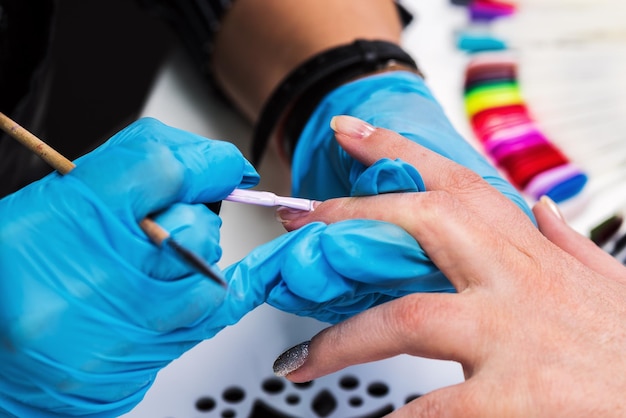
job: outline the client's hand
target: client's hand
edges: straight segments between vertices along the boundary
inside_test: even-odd
[[[137,225],[149,214],[181,244],[215,264],[220,257],[219,236],[220,218],[201,203],[221,200],[237,186],[251,186],[258,181],[258,174],[231,143],[210,140],[166,126],[153,119],[143,119],[121,131],[100,148],[76,161],[76,168],[66,175],[52,174],[0,201],[0,335],[0,415],[29,416],[117,416],[130,409],[141,400],[160,369],[202,340],[208,338],[246,313],[240,310],[231,311],[222,305],[238,304],[242,301],[227,299],[224,289],[192,270],[167,251],[154,245]]]
[[[394,71],[363,78],[337,88],[325,97],[313,113],[299,138],[292,161],[292,179],[294,195],[322,200],[338,197],[361,195],[354,187],[355,181],[366,167],[352,157],[336,141],[333,133],[328,127],[333,116],[341,114],[355,116],[376,126],[389,129],[472,170],[513,201],[532,218],[530,210],[523,199],[510,183],[503,179],[496,169],[463,138],[453,127],[442,109],[421,77],[414,73],[399,71]],[[399,158],[395,152],[393,158]]]
[[[346,222],[329,225],[313,223],[283,236],[255,249],[243,259],[224,271],[232,287],[247,295],[249,301],[263,300],[281,310],[333,323],[338,322],[375,305],[415,292],[454,292],[452,285],[434,265],[412,237],[400,227],[389,223],[363,219],[354,219]],[[355,189],[366,195],[399,191],[407,192],[425,190],[423,180],[413,166],[399,160],[381,159],[366,169],[355,182]],[[298,214],[282,207],[277,212],[289,228],[289,218]],[[249,310],[253,307],[245,308],[240,304],[237,309]],[[273,284],[266,288],[265,282]]]
[[[338,134],[338,139],[347,152],[367,165],[381,158],[404,154],[422,175],[429,191],[421,193],[390,194],[372,197],[339,199],[322,203],[314,212],[289,222],[292,228],[314,221],[332,223],[348,218],[372,218],[400,225],[414,236],[434,262],[456,287],[458,294],[414,294],[379,306],[323,331],[306,344],[297,347],[275,364],[275,370],[296,382],[307,381],[352,365],[395,356],[402,353],[461,362],[467,382],[426,394],[391,415],[395,417],[423,416],[434,417],[622,417],[626,412],[626,361],[623,354],[626,346],[626,268],[564,223],[551,201],[543,200],[533,209],[541,231],[536,229],[524,214],[476,174],[390,131],[379,129],[360,139]],[[339,119],[335,126],[343,126],[344,119]]]

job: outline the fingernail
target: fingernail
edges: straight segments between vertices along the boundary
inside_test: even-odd
[[[284,223],[292,221],[308,215],[311,211],[295,209],[281,206],[281,207],[277,208],[275,214],[276,214],[276,218],[279,222]]]
[[[355,117],[344,115],[336,116],[331,119],[330,125],[333,130],[338,133],[355,139],[365,139],[374,132],[376,128],[364,121]]]
[[[551,198],[546,195],[544,195],[540,198],[540,202],[547,206],[551,211],[559,220],[564,221],[564,218],[560,210],[557,205]]]
[[[291,348],[280,355],[273,364],[273,371],[276,376],[283,377],[293,372],[302,366],[305,362],[309,353],[309,345],[310,341],[306,341]]]

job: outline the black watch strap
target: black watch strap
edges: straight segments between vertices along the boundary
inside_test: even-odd
[[[273,92],[265,104],[255,127],[252,142],[252,164],[259,164],[270,138],[281,120],[285,121],[280,128],[281,147],[289,161],[292,156],[300,134],[310,116],[323,97],[337,87],[359,77],[385,69],[391,64],[399,64],[419,73],[415,60],[398,45],[387,41],[369,40],[357,40],[349,44],[325,50],[309,59],[289,73]]]

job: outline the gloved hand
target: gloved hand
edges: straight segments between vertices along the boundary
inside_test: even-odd
[[[496,169],[464,139],[456,131],[420,76],[409,72],[396,71],[370,76],[339,87],[326,96],[313,113],[299,138],[292,161],[292,195],[321,200],[350,195],[354,182],[366,168],[340,148],[329,125],[331,118],[337,115],[350,115],[364,120],[374,126],[392,130],[478,173],[493,186],[512,200],[533,219],[532,213],[524,200],[511,184],[502,178]]]
[[[283,311],[314,318],[331,323],[337,323],[371,307],[414,292],[453,292],[454,288],[443,274],[436,268],[410,235],[402,229],[392,224],[373,220],[355,219],[327,225],[319,222],[309,224],[299,229],[283,235],[255,249],[240,261],[223,270],[231,287],[251,300],[266,298],[267,303]],[[274,284],[262,288],[253,278]],[[262,291],[270,291],[263,296]],[[237,305],[230,305],[231,310]],[[259,296],[248,296],[255,293]]]
[[[411,235],[395,225],[378,221],[358,219],[329,224],[313,223],[284,235],[254,250],[241,261],[225,269],[224,273],[233,288],[246,295],[256,294],[260,295],[247,298],[251,300],[266,299],[269,304],[281,310],[303,316],[310,316],[326,322],[336,323],[375,305],[415,292],[454,292],[454,287],[432,263]],[[369,167],[355,179],[353,191],[355,195],[369,195],[392,192],[416,192],[425,190],[423,180],[414,167],[402,161],[383,159]],[[274,283],[263,289],[255,279]]]
[[[219,201],[236,187],[250,187],[258,182],[258,174],[231,143],[210,140],[166,126],[153,119],[143,119],[127,127],[98,149],[76,161],[76,168],[64,177],[54,173],[0,201],[0,324],[2,340],[0,347],[0,412],[21,416],[117,416],[130,409],[141,400],[159,370],[197,343],[238,320],[246,312],[219,305],[241,302],[232,298],[218,285],[190,269],[171,254],[152,243],[138,226],[138,222],[149,214],[158,213],[154,218],[175,240],[213,263],[220,258],[219,236],[220,218],[201,203]],[[258,305],[261,301],[247,301],[243,306]]]
[[[305,229],[292,232],[294,243],[275,242],[260,248],[240,263],[227,271],[228,275],[245,277],[252,271],[259,275],[277,275],[277,285],[268,297],[268,303],[282,310],[331,322],[338,322],[372,306],[414,292],[453,292],[454,288],[409,235],[393,226],[373,221],[354,220],[323,227],[317,224],[308,225]],[[443,111],[419,76],[405,72],[391,72],[358,80],[334,90],[321,102],[305,127],[295,151],[292,168],[293,194],[319,200],[342,196],[360,196],[391,192],[424,191],[424,184],[415,169],[407,164],[383,162],[384,170],[380,170],[379,163],[367,168],[340,148],[329,125],[332,117],[342,114],[355,116],[375,126],[388,128],[475,171],[519,206],[533,220],[532,213],[519,193],[499,175],[496,169],[454,130]],[[413,188],[407,186],[407,175],[414,180]]]

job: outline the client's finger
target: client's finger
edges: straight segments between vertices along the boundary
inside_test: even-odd
[[[394,160],[400,159],[416,167],[422,176],[428,190],[451,190],[482,187],[485,183],[480,176],[469,170],[461,172],[457,171],[460,165],[418,144],[403,137],[399,134],[386,129],[374,127],[359,119],[348,116],[337,116],[331,120],[331,126],[335,131],[335,137],[343,149],[354,158],[369,166],[381,159],[386,158]],[[458,173],[462,173],[464,177],[461,185],[457,178]]]
[[[562,218],[554,202],[543,197],[533,208],[533,211],[537,220],[540,231],[552,242],[590,268],[596,272],[620,282],[626,283],[626,270],[621,263],[599,247],[593,242],[570,227]]]
[[[494,176],[483,178],[473,171],[406,138],[390,130],[374,127],[359,119],[347,116],[337,116],[331,121],[331,126],[336,132],[336,139],[344,150],[354,158],[369,166],[382,158],[400,159],[412,165],[418,170],[424,181],[427,191],[441,190],[453,193],[463,199],[469,207],[474,207],[493,220],[501,219],[509,224],[530,223],[528,216],[511,200],[486,181],[496,184],[504,183],[503,179]],[[485,206],[484,202],[491,200],[491,204]],[[486,164],[482,161],[475,164]]]
[[[502,281],[503,277],[515,277],[512,273],[524,268],[529,262],[528,256],[513,240],[523,240],[539,249],[544,248],[548,243],[530,222],[517,225],[513,235],[502,233],[510,228],[510,224],[495,222],[478,216],[466,207],[465,203],[454,195],[444,192],[421,192],[413,193],[386,194],[368,197],[333,199],[321,203],[313,212],[303,215],[304,221],[296,219],[291,222],[308,222],[321,221],[328,224],[346,219],[368,218],[393,223],[401,227],[414,237],[435,264],[453,284],[459,292],[475,283],[483,283],[489,281]],[[489,200],[485,200],[484,205],[494,204]]]
[[[474,356],[477,348],[480,322],[475,320],[466,296],[455,294],[413,294],[378,306],[363,312],[343,322],[322,331],[309,342],[297,346],[287,351],[275,361],[274,370],[277,375],[283,376],[288,375],[290,380],[299,382],[308,381],[352,365],[374,361],[405,353],[423,357],[454,360],[463,362]]]

